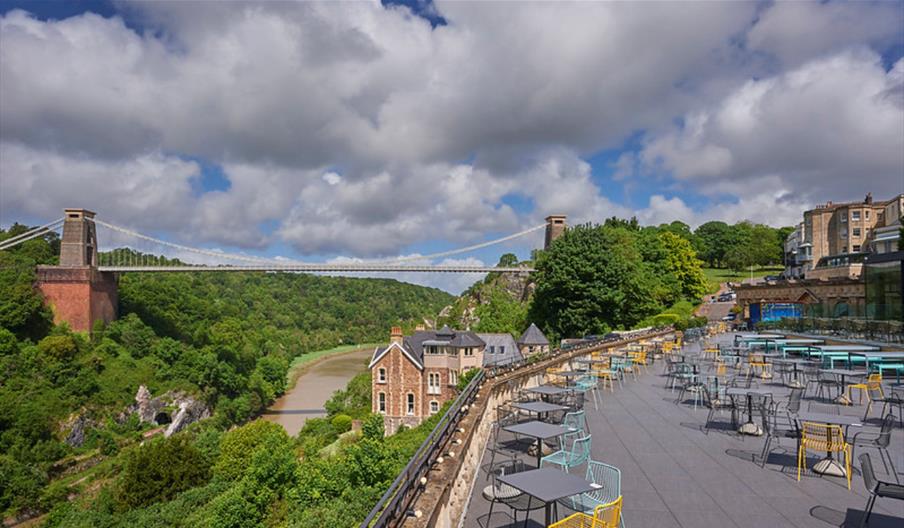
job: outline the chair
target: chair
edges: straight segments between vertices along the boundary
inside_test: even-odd
[[[620,484],[621,480],[621,472],[617,467],[589,459],[585,479],[597,486],[593,491],[562,499],[558,501],[569,509],[587,514],[593,513],[597,507],[610,504],[621,496]],[[624,527],[624,520],[620,519],[620,525]]]
[[[573,390],[581,394],[585,397],[587,393],[590,393],[594,404],[594,408],[598,410],[598,380],[597,376],[587,375],[576,380]]]
[[[854,434],[851,441],[852,447],[852,456],[857,447],[867,447],[876,449],[879,453],[886,472],[894,476],[896,482],[900,483],[896,470],[893,464],[892,457],[888,451],[891,439],[891,433],[894,426],[895,419],[893,414],[889,413],[883,420],[879,433],[875,433],[866,431],[862,431]],[[886,465],[886,458],[888,462]]]
[[[869,455],[864,453],[860,455],[859,459],[865,487],[870,496],[865,509],[865,513],[861,521],[860,527],[862,528],[866,526],[877,498],[881,497],[888,498],[893,498],[899,500],[904,500],[904,485],[898,484],[894,484],[878,480],[875,475]]]
[[[806,466],[806,453],[808,449],[822,453],[837,453],[845,455],[846,471],[848,490],[851,486],[851,445],[844,441],[843,429],[837,425],[805,422],[802,424],[800,445],[798,451],[798,476],[796,480],[800,481],[801,470]]]
[[[884,392],[881,381],[867,380],[866,384],[867,386],[867,403],[863,418],[865,420],[868,418],[871,407],[874,402],[879,402],[883,403],[882,414],[884,414],[888,404]]]
[[[799,443],[801,435],[795,420],[791,418],[790,411],[786,413],[781,412],[781,402],[777,402],[772,405],[763,406],[761,411],[764,434],[766,438],[764,444],[760,457],[761,461],[759,466],[764,467],[769,455],[771,452],[772,442],[776,441],[780,444],[781,439],[786,438],[793,439]],[[786,407],[790,405],[793,400],[793,392],[789,398],[789,402]],[[802,388],[797,390],[802,392]],[[799,408],[799,398],[797,404]]]
[[[522,472],[526,470],[526,466],[522,460],[509,460],[491,466],[489,472],[491,483],[482,489],[482,497],[490,503],[489,512],[485,515],[487,526],[492,519],[494,507],[498,504],[506,505],[508,501],[512,501],[524,495],[521,491],[497,480],[500,476]],[[516,517],[510,514],[509,516],[517,524]],[[477,521],[480,526],[481,517],[478,517]],[[512,509],[513,513],[516,511]]]
[[[585,435],[581,430],[573,433],[565,433],[563,441],[563,448],[551,454],[541,458],[540,467],[549,464],[560,466],[562,470],[568,472],[572,467],[576,467],[589,460],[591,445],[591,435]],[[571,450],[567,449],[569,442],[571,445]]]
[[[594,510],[592,516],[588,513],[580,512],[576,513],[550,525],[548,528],[614,528],[619,527],[624,528],[621,514],[623,498],[620,496],[610,503],[598,506]]]
[[[841,391],[841,386],[835,375],[830,373],[820,371],[817,374],[817,390],[816,397],[819,398],[831,399],[834,388],[840,393]],[[824,396],[825,393],[828,397]]]
[[[491,469],[497,461],[497,455],[509,460],[514,459],[523,454],[527,453],[530,448],[535,445],[534,440],[530,438],[519,438],[505,439],[501,438],[502,428],[508,425],[512,425],[516,423],[515,416],[511,414],[507,414],[502,416],[491,424],[491,429],[490,436],[493,444],[486,449],[492,454],[490,460],[486,467]],[[487,473],[491,473],[488,468]]]
[[[709,424],[711,423],[716,412],[721,412],[726,409],[731,411],[731,423],[733,428],[737,428],[738,419],[737,412],[737,408],[733,403],[732,399],[723,397],[714,387],[704,387],[703,394],[703,404],[709,411],[704,427],[704,432],[708,434]]]
[[[562,422],[561,425],[571,431],[585,431],[586,423],[584,410],[572,412],[566,413]]]
[[[881,373],[874,373],[868,375],[867,379],[860,383],[848,384],[847,391],[848,400],[853,401],[853,390],[858,390],[858,403],[862,404],[863,396],[866,392],[868,398],[869,396],[867,391],[868,387],[868,382],[877,382],[881,384],[882,378]]]

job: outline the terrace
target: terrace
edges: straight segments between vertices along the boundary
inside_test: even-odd
[[[617,382],[613,390],[599,388],[598,410],[589,395],[585,399],[586,430],[592,435],[590,458],[619,468],[625,527],[740,527],[787,526],[805,527],[858,526],[869,497],[860,472],[858,460],[854,459],[850,491],[844,478],[817,475],[812,469],[818,455],[809,453],[808,466],[798,483],[796,441],[787,437],[774,444],[763,468],[759,457],[766,437],[742,435],[730,424],[730,412],[716,413],[708,431],[703,430],[709,410],[705,406],[693,404],[693,393],[688,392],[682,403],[675,403],[679,392],[669,389],[663,361],[659,359],[636,377],[628,376],[621,387]],[[493,483],[487,471],[491,453],[485,453],[462,524],[467,528],[524,526],[525,513],[519,512],[517,525],[507,515],[511,510],[497,502],[491,520],[486,517],[491,505],[481,492]],[[825,399],[816,399],[811,389],[802,402],[800,412],[811,411],[857,417],[863,427],[852,426],[847,433],[848,441],[856,431],[879,432],[881,405],[875,405],[868,420],[863,421],[864,405],[842,406]],[[876,502],[868,525],[875,528],[904,526],[904,501],[881,497]],[[904,435],[899,421],[893,428],[888,449],[900,476],[904,468]],[[758,380],[759,388],[772,393],[773,401],[785,401],[790,391],[777,376],[771,380]],[[691,361],[700,361],[701,378],[711,374],[700,343],[684,345],[683,352]],[[877,450],[857,447],[855,456],[868,452],[880,480],[894,482],[895,478],[884,471]],[[543,507],[530,511],[527,526],[545,526]],[[732,334],[721,334],[709,342],[728,348],[733,342]],[[536,456],[526,453],[520,457],[529,470],[537,466]],[[736,372],[744,372],[747,363],[743,360],[738,370],[729,367],[722,379],[727,382]],[[584,478],[586,464],[570,469],[570,473]],[[573,512],[559,504],[557,519],[562,519]],[[886,381],[886,392],[892,388]]]

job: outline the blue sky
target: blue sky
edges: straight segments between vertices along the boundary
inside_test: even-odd
[[[904,191],[904,20],[900,3],[577,3],[573,4],[425,2],[358,3],[18,2],[0,0],[0,223],[48,221],[72,204],[92,208],[106,221],[184,244],[264,256],[319,261],[345,256],[368,258],[429,253],[480,242],[536,225],[549,213],[565,213],[573,223],[636,215],[646,225],[681,220],[694,226],[709,220],[752,221],[784,226],[799,221],[802,210],[823,201],[860,199],[867,191],[881,198]],[[524,258],[543,239],[541,234],[505,248]],[[496,263],[499,248],[475,252],[470,262]],[[423,279],[454,291],[474,279]]]

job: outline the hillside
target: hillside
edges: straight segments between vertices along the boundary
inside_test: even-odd
[[[508,332],[517,337],[527,325],[527,313],[531,298],[536,286],[531,276],[509,273],[490,273],[482,280],[475,283],[441,311],[438,320],[438,326],[446,324],[454,328],[465,328],[480,332]],[[498,265],[507,266],[516,264],[525,265],[525,262],[516,263],[514,255],[508,254],[502,257]]]

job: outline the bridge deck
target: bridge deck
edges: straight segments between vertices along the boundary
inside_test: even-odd
[[[708,410],[673,403],[676,396],[666,388],[661,366],[658,362],[636,381],[631,380],[613,393],[605,392],[598,412],[589,401],[586,409],[592,439],[592,458],[619,467],[622,473],[625,522],[628,528],[658,527],[714,528],[779,526],[808,527],[856,526],[868,499],[862,479],[856,469],[849,492],[843,480],[806,473],[796,482],[796,454],[793,440],[781,440],[783,450],[775,449],[764,469],[751,461],[754,453],[759,454],[765,440],[761,437],[743,437],[728,430],[729,414],[716,419],[716,427],[724,423],[725,429],[712,428],[707,436],[701,431]],[[879,498],[868,526],[875,528],[904,526],[904,502]],[[481,471],[473,491],[464,525],[468,528],[486,527],[485,521],[477,522],[478,517],[487,513],[489,505],[481,496],[482,489],[490,483]],[[899,426],[893,433],[891,451],[900,474],[904,470],[904,433]],[[509,510],[497,504],[490,527],[509,526],[496,512]],[[868,449],[880,478],[889,480],[875,451]],[[531,513],[529,526],[541,526],[543,509]],[[783,398],[788,391],[779,385],[765,384],[761,387],[775,388],[775,398]],[[842,413],[862,416],[863,406],[842,408]],[[586,466],[571,470],[583,476]],[[561,517],[571,512],[560,506]],[[534,458],[526,458],[526,463],[535,464]]]
[[[423,272],[446,273],[533,273],[535,269],[527,267],[487,267],[465,266],[395,265],[381,265],[351,264],[347,265],[333,264],[301,264],[297,265],[279,265],[201,266],[98,266],[98,270],[104,272],[265,272],[314,273],[352,273],[359,272],[366,273],[381,272],[392,273]]]

